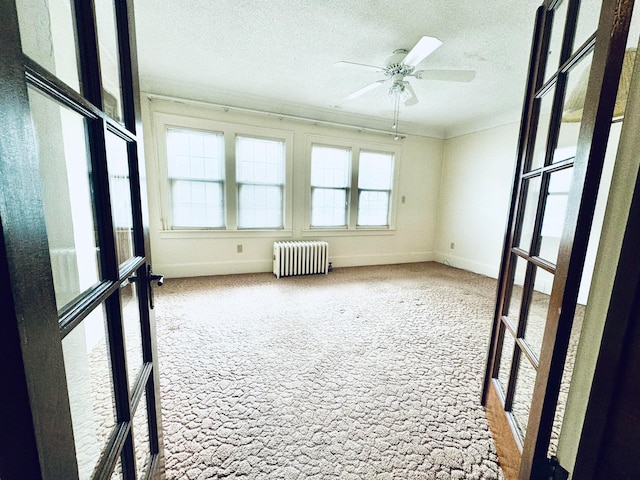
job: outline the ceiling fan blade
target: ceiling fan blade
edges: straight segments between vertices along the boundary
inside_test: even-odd
[[[371,65],[352,62],[346,61],[339,61],[334,64],[334,66],[341,67],[352,67],[363,68],[378,71],[384,71],[383,67]]]
[[[476,72],[473,70],[419,70],[412,73],[411,75],[418,79],[442,81],[465,82],[470,82],[475,78]]]
[[[405,90],[411,95],[404,103],[405,106],[410,106],[414,105],[418,103],[418,99],[416,94],[413,88],[410,83],[405,81],[404,84]]]
[[[418,64],[443,44],[441,41],[435,37],[423,36],[406,56],[403,62],[406,65],[415,67]]]
[[[358,90],[346,97],[345,96],[345,100],[351,100],[361,96],[381,86],[387,79],[383,79],[368,85]]]

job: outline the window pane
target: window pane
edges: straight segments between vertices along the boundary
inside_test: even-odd
[[[282,202],[282,188],[278,186],[258,185],[239,185],[239,207],[238,228],[283,228]]]
[[[284,150],[284,142],[276,140],[269,140],[254,138],[242,137],[238,137],[236,143],[237,181],[240,183],[256,183],[280,185],[284,183],[284,167],[285,163]]]
[[[172,129],[167,129],[167,165],[169,178],[211,180],[222,181],[224,177],[224,142],[223,135],[218,133]]]
[[[117,257],[119,265],[134,256],[133,233],[133,215],[129,174],[129,167],[127,147],[127,142],[111,132],[107,132],[106,138],[106,144],[109,178],[109,184],[114,228],[116,239]]]
[[[96,0],[95,5],[96,23],[99,47],[99,56],[103,93],[104,111],[114,119],[118,121],[123,121],[122,108],[122,99],[120,75],[120,59],[118,47],[117,32],[115,17],[115,10],[113,0]]]
[[[25,54],[52,73],[61,80],[77,91],[80,90],[74,20],[73,19],[73,9],[70,0],[60,0],[47,2],[39,0],[20,0],[16,2],[22,47]]]
[[[358,186],[360,189],[381,190],[391,190],[393,181],[393,163],[394,155],[386,153],[367,152],[363,151],[360,153],[358,177]]]
[[[209,182],[178,180],[173,180],[172,185],[172,225],[176,227],[219,228],[224,226],[224,209],[222,184],[215,182]]]
[[[311,226],[346,226],[347,189],[337,189],[315,188],[312,192],[312,201]]]
[[[80,479],[89,479],[115,425],[115,407],[107,336],[105,311],[101,304],[63,339],[62,344],[76,451]]]
[[[283,228],[283,190],[285,162],[283,141],[244,137],[237,137],[236,144],[236,164],[238,188],[238,228]]]
[[[81,293],[97,283],[100,279],[98,244],[95,222],[95,208],[91,184],[91,168],[87,144],[85,121],[80,115],[60,105],[34,90],[29,88],[29,99],[37,143],[45,216],[57,307],[62,308]]]
[[[383,191],[361,191],[359,195],[358,212],[357,226],[388,226],[389,198],[389,192]]]
[[[311,172],[311,186],[320,187],[348,188],[350,184],[350,171],[351,153],[350,149],[342,148],[312,145]]]
[[[223,193],[224,189],[225,156],[224,151],[224,136],[220,133],[168,128],[166,137],[167,145],[167,165],[171,188],[172,227],[183,228],[220,228],[225,226]]]

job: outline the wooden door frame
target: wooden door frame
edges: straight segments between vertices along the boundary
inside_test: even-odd
[[[579,137],[573,176],[574,182],[570,193],[548,312],[525,440],[523,447],[518,479],[547,478],[549,471],[547,453],[573,320],[595,206],[626,43],[633,0],[603,0],[597,33],[588,40],[582,47],[571,49],[575,27],[569,23],[577,11],[577,1],[567,0],[569,4],[565,32],[572,28],[570,41],[564,40],[561,59],[564,63],[558,71],[567,71],[572,65],[570,53],[584,52],[595,44],[587,94]],[[533,44],[530,67],[539,69],[534,81],[530,70],[526,96],[518,150],[517,169],[513,186],[508,230],[505,239],[496,303],[496,312],[492,329],[482,400],[486,405],[499,360],[502,338],[502,306],[506,295],[508,272],[514,268],[510,261],[512,241],[521,221],[515,218],[522,171],[527,148],[527,131],[535,121],[533,96],[542,85],[531,88],[531,83],[539,82],[544,69],[540,62],[548,49],[542,47],[543,40]],[[542,27],[538,16],[536,32],[549,33],[557,0],[546,0],[542,7],[545,11]],[[557,137],[560,123],[557,116],[551,123],[549,139]],[[555,141],[549,141],[546,151],[555,148]],[[559,76],[558,81],[565,80]]]
[[[0,197],[0,297],[0,403],[4,407],[0,417],[0,476],[7,480],[22,478],[74,478],[78,476],[69,402],[66,392],[60,385],[66,385],[56,305],[39,180],[33,173],[38,170],[38,161],[30,113],[24,69],[15,69],[23,63],[15,2],[1,2],[0,9],[1,24],[0,42],[3,46],[0,56],[0,189],[3,193]],[[56,436],[61,441],[54,443],[45,440]],[[21,158],[21,163],[16,165],[15,158]]]

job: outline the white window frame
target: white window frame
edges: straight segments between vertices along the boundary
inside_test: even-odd
[[[282,179],[280,183],[276,183],[265,181],[260,182],[258,181],[241,181],[236,178],[237,202],[238,202],[237,207],[238,217],[240,214],[240,192],[242,186],[267,186],[279,188],[282,204],[284,205],[286,182],[285,178],[286,174],[286,153],[287,147],[286,143],[283,139],[275,138],[269,138],[260,136],[243,134],[237,134],[235,137],[236,140],[235,145],[237,146],[239,138],[242,138],[256,140],[264,140],[274,142],[282,143],[284,156],[283,173]],[[282,230],[284,227],[284,211],[281,211],[283,225],[279,227],[266,227],[244,226],[240,226],[238,221],[238,229],[247,230],[262,230],[269,229]],[[238,169],[238,162],[235,160],[236,176]],[[237,160],[237,155],[235,157]]]
[[[310,216],[310,227],[314,229],[343,229],[348,228],[349,220],[351,189],[353,157],[353,153],[351,148],[340,147],[333,145],[329,145],[314,143],[311,146],[311,152],[309,157],[310,171],[309,181],[310,191],[310,200],[309,204]],[[313,169],[313,147],[320,147],[331,148],[348,152],[348,162],[346,174],[347,176],[347,185],[343,187],[333,186],[323,186],[313,185],[311,181]],[[340,191],[344,191],[345,198],[344,213],[344,219],[345,223],[343,225],[327,226],[312,225],[313,219],[313,213],[312,209],[314,192],[317,189]]]
[[[396,229],[396,221],[399,175],[401,160],[401,146],[396,143],[380,143],[368,141],[362,141],[316,135],[306,135],[306,157],[307,163],[306,186],[306,207],[305,228],[301,234],[306,237],[317,236],[340,236],[394,234]],[[347,148],[351,150],[351,180],[348,194],[347,223],[346,227],[316,227],[311,225],[311,162],[312,148],[314,144],[328,147]],[[358,182],[360,151],[392,154],[394,156],[392,188],[389,200],[389,215],[388,226],[357,226],[359,193]]]
[[[161,219],[161,238],[243,237],[250,236],[261,237],[288,237],[292,236],[293,142],[293,132],[289,131],[226,122],[162,112],[153,112],[153,123],[154,145],[156,149],[157,170],[159,175],[158,190]],[[168,175],[166,131],[171,128],[219,133],[224,135],[225,165],[224,192],[225,216],[225,228],[183,228],[175,229],[171,227],[171,198],[170,181]],[[283,192],[283,228],[238,228],[238,186],[236,179],[235,147],[237,136],[284,141],[285,161],[285,170]]]
[[[167,174],[167,178],[169,185],[169,215],[167,216],[170,220],[171,230],[207,229],[216,230],[224,228],[225,218],[224,213],[226,209],[224,194],[226,186],[226,180],[224,176],[220,179],[205,179],[190,177],[172,176],[169,171],[169,160],[168,153],[166,157]],[[196,226],[174,225],[176,223],[174,218],[175,208],[173,204],[174,196],[175,183],[182,180],[192,182],[197,182],[213,184],[217,184],[220,190],[222,199],[222,225]],[[169,131],[187,132],[191,133],[210,134],[220,138],[222,142],[222,161],[224,164],[224,134],[220,132],[190,129],[178,128],[172,126],[168,126],[164,129],[165,147],[167,144],[167,139]],[[224,171],[224,165],[222,167]]]

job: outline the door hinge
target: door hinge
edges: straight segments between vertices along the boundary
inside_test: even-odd
[[[552,456],[548,461],[549,471],[548,480],[567,480],[568,478],[569,472],[561,466],[556,456]]]

